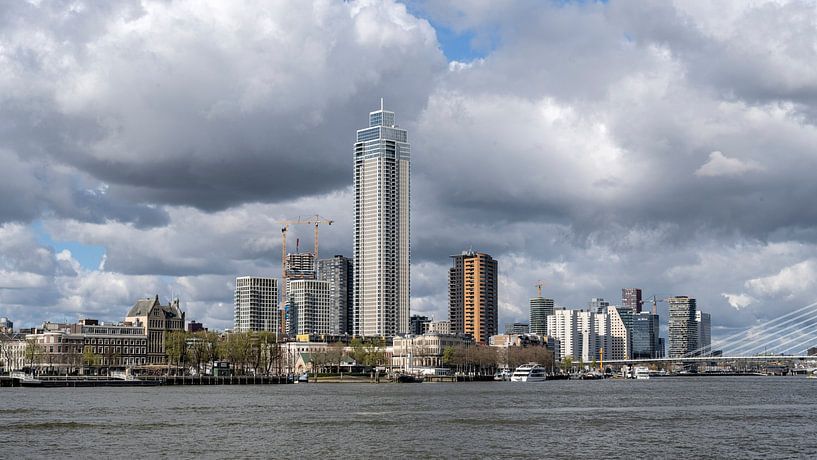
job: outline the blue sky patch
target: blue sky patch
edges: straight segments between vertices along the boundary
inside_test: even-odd
[[[54,240],[48,232],[44,228],[42,222],[38,220],[31,224],[31,228],[35,235],[38,242],[43,245],[53,247],[57,253],[65,249],[69,250],[74,258],[79,262],[82,267],[91,270],[97,270],[102,258],[105,253],[105,248],[102,246],[88,245],[73,241],[62,241]]]

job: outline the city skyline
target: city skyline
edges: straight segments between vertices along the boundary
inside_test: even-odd
[[[578,307],[597,297],[618,305],[622,287],[641,286],[644,300],[688,294],[713,318],[712,339],[812,303],[817,275],[813,171],[814,115],[809,98],[813,52],[800,50],[814,9],[805,4],[771,5],[719,2],[717,13],[702,5],[591,3],[471,6],[389,1],[316,4],[313,8],[262,2],[236,9],[190,4],[92,5],[69,12],[54,4],[10,3],[8,12],[20,21],[1,24],[0,57],[8,71],[0,77],[3,90],[0,188],[7,199],[0,210],[0,314],[21,327],[37,326],[41,320],[86,317],[112,320],[137,297],[179,297],[189,317],[223,330],[233,324],[234,279],[242,275],[280,278],[278,221],[319,213],[337,221],[322,233],[321,253],[354,256],[354,179],[349,152],[355,131],[382,96],[412,138],[411,313],[446,319],[448,255],[471,246],[499,260],[499,326],[527,320],[538,279],[546,282],[542,295],[559,306]],[[760,26],[767,21],[793,25],[790,32]],[[293,229],[291,238],[308,239],[307,229]],[[667,305],[661,302],[658,313],[666,325]],[[189,25],[180,37],[174,20]]]

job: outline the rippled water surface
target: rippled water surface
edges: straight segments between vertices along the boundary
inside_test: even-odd
[[[337,457],[556,457],[795,458],[817,458],[817,380],[794,377],[725,377],[652,379],[647,381],[559,381],[524,384],[498,383],[424,384],[336,384],[114,388],[0,389],[0,458],[79,457],[218,457],[222,458]]]

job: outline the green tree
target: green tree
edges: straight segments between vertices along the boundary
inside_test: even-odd
[[[442,360],[444,365],[451,367],[455,365],[456,350],[453,346],[449,345],[444,348],[442,356]]]
[[[25,362],[28,363],[28,366],[33,369],[36,365],[40,364],[43,358],[44,353],[44,349],[41,345],[37,343],[36,339],[32,338],[26,340],[26,346],[24,354],[25,358]]]
[[[222,348],[224,355],[233,365],[234,370],[238,373],[242,374],[246,373],[246,369],[251,356],[252,343],[248,333],[230,333],[222,344]]]
[[[319,374],[324,371],[325,366],[327,363],[327,351],[323,348],[319,348],[321,349],[316,349],[310,353],[310,360],[312,364],[312,370],[314,374],[315,378],[315,383],[317,383]]]
[[[208,359],[211,365],[211,369],[215,362],[223,358],[223,354],[222,339],[220,335],[214,332],[209,331],[204,333],[203,338],[207,345]]]
[[[83,347],[82,358],[83,365],[89,367],[93,367],[99,364],[100,360],[100,356],[93,351],[93,346],[87,345]]]
[[[366,358],[367,352],[363,343],[360,338],[353,338],[350,344],[351,348],[351,357],[357,364],[362,365],[366,365]]]
[[[202,365],[210,361],[212,353],[211,345],[207,339],[207,332],[199,331],[192,334],[192,336],[189,341],[189,347],[188,347],[191,364],[195,365],[196,372],[200,374],[202,373]]]
[[[257,334],[257,344],[260,355],[259,358],[259,367],[264,375],[270,375],[272,369],[280,359],[280,348],[275,334],[268,331],[263,331]]]
[[[564,372],[570,372],[573,366],[573,360],[572,356],[566,356],[561,362],[561,367]]]
[[[331,344],[326,351],[326,357],[327,363],[331,366],[335,366],[336,372],[340,372],[341,363],[343,359],[344,353],[344,346],[342,342],[336,342]]]
[[[367,366],[375,367],[380,366],[385,364],[385,342],[383,338],[379,337],[375,337],[368,341],[364,346],[365,355],[364,362]]]
[[[187,352],[187,333],[184,331],[173,331],[165,334],[165,351],[168,361],[168,375],[171,364],[175,363],[176,368],[178,368],[183,360],[186,360]]]

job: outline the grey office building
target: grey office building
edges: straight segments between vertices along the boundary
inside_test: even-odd
[[[337,254],[331,258],[319,260],[317,264],[318,280],[329,282],[330,306],[330,316],[332,320],[332,326],[330,326],[330,334],[353,334],[353,264],[351,259]]]
[[[673,358],[682,357],[697,352],[698,346],[698,326],[696,320],[696,299],[685,296],[677,296],[668,298],[669,308],[669,357]]]
[[[610,306],[610,302],[602,298],[592,298],[588,304],[588,310],[595,313],[602,313],[606,311],[606,308]]]
[[[429,317],[421,315],[412,315],[410,318],[410,333],[414,335],[420,335],[424,334],[428,331],[431,320]]]
[[[527,334],[531,332],[530,324],[526,323],[516,322],[518,323],[506,324],[505,329],[505,335],[516,334]],[[545,333],[542,334],[543,336],[546,335],[546,327],[545,329]]]
[[[530,333],[537,334],[543,336],[547,335],[547,317],[553,314],[554,308],[554,300],[541,297],[535,297],[530,299]]]
[[[632,309],[635,313],[641,313],[643,304],[642,297],[642,290],[639,288],[622,288],[622,306],[628,308]]]
[[[701,355],[707,356],[707,355],[711,354],[711,314],[698,311],[696,313],[696,323],[698,331],[698,347]]]
[[[632,345],[632,359],[639,359],[658,358],[660,345],[659,340],[659,317],[648,312],[643,312],[632,315],[631,337]]]

